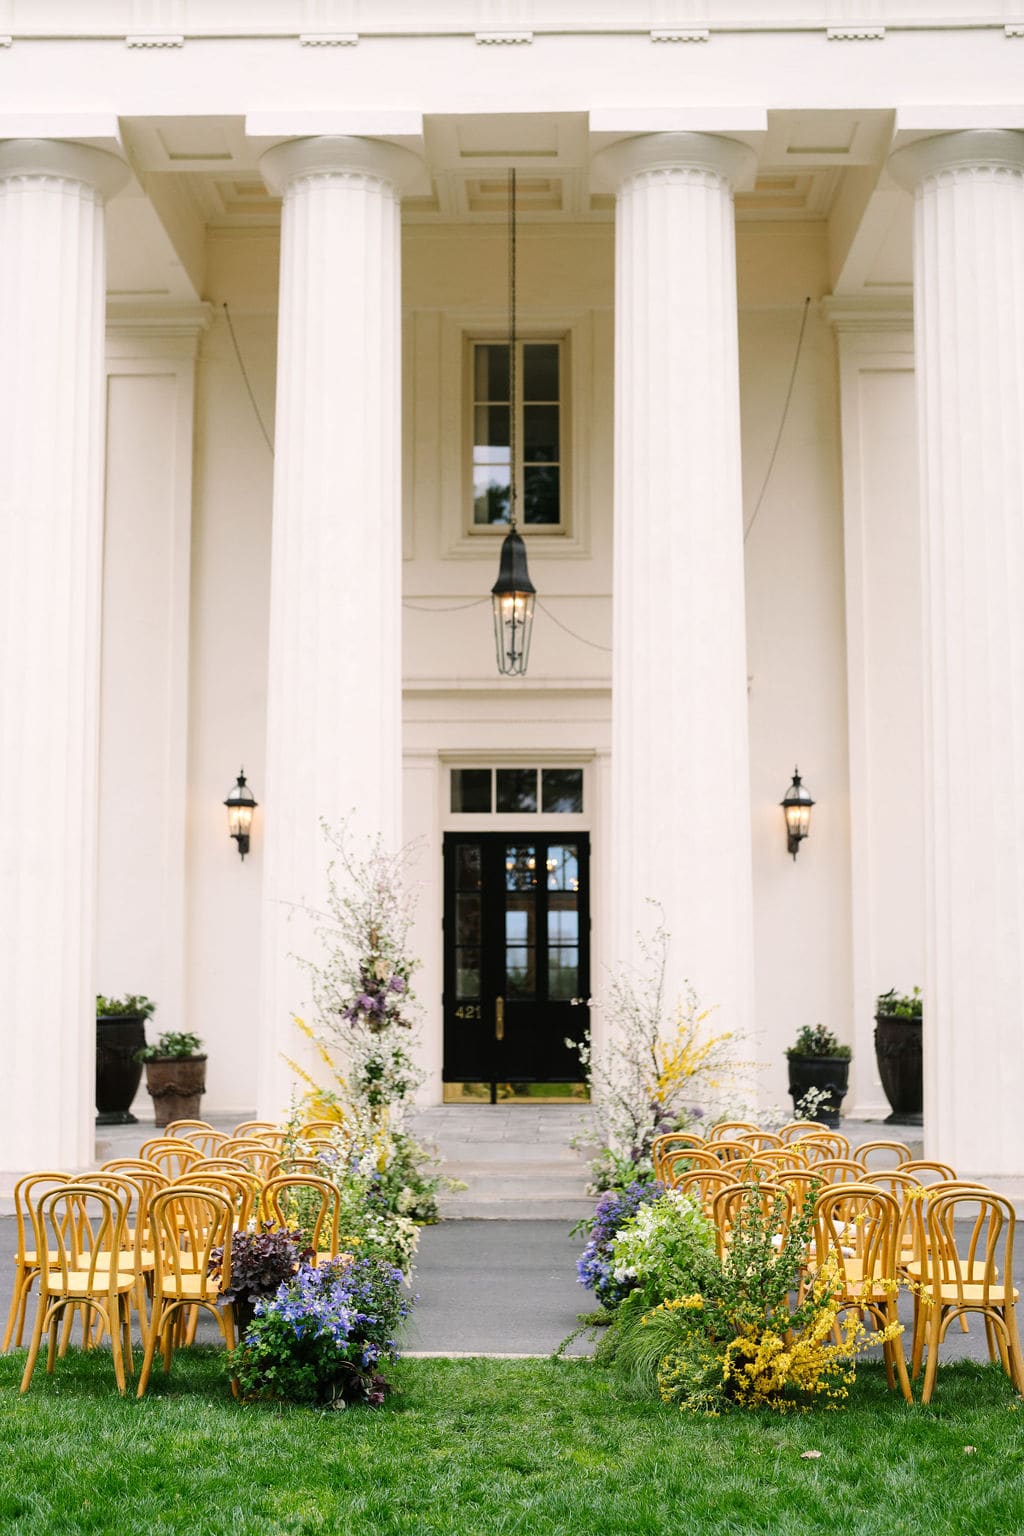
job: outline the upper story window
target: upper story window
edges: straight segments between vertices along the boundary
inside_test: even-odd
[[[516,478],[519,489],[518,521],[524,526],[540,531],[562,531],[565,525],[564,440],[564,344],[561,340],[526,340],[517,342],[517,367]],[[511,450],[510,389],[510,355],[508,342],[472,341],[472,528],[503,528],[509,521]]]

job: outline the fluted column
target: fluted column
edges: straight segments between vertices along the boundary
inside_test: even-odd
[[[925,706],[926,957],[924,1046],[926,1148],[968,1174],[1024,1173],[1021,1107],[1024,1102],[1024,290],[1024,132],[953,133],[919,141],[894,155],[891,170],[915,195],[915,334],[922,531]]]
[[[100,580],[103,506],[104,340],[104,200],[128,178],[123,162],[101,151],[53,141],[9,140],[0,143],[0,767],[0,972],[3,976],[3,1109],[0,1115],[0,1177],[32,1167],[81,1167],[94,1157],[95,990],[93,976],[97,795]]]
[[[672,942],[667,1010],[670,1025],[684,978],[693,983],[704,1006],[716,1006],[718,1027],[740,1031],[753,1023],[753,935],[733,184],[754,156],[736,141],[697,134],[665,134],[630,139],[599,156],[600,174],[617,185],[616,242],[615,475],[612,814],[613,962],[635,959],[635,932],[652,924],[647,898],[661,903]]]
[[[352,853],[363,858],[378,834],[388,852],[398,850],[401,832],[400,487],[400,188],[419,166],[410,152],[366,139],[323,137],[289,142],[265,154],[262,168],[270,185],[283,193],[268,697],[259,1112],[278,1114],[296,1084],[281,1057],[303,1057],[291,1015],[308,1015],[310,983],[293,956],[312,958],[321,950],[309,909],[323,909],[328,851],[320,823],[346,824]]]

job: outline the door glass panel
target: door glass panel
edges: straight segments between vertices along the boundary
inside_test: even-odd
[[[510,891],[532,889],[537,885],[536,863],[536,850],[535,846],[506,845],[505,876],[506,889]]]
[[[460,894],[456,898],[456,941],[459,946],[471,945],[476,947],[480,942],[481,897],[476,894]]]
[[[506,995],[519,998],[532,996],[536,991],[535,968],[535,953],[533,949],[523,946],[515,946],[506,948]]]
[[[475,949],[464,950],[459,948],[456,955],[456,990],[459,999],[480,999],[480,974],[479,951]]]
[[[506,914],[505,919],[506,941],[508,945],[532,945],[536,943],[535,926],[535,910],[534,897],[530,895],[515,895],[506,898]]]
[[[546,858],[547,886],[548,891],[559,891],[574,892],[579,890],[577,843],[551,845]]]
[[[577,944],[579,935],[579,918],[576,910],[562,909],[555,909],[553,903],[548,913],[548,943],[553,947],[562,944]],[[564,897],[559,899],[565,901]],[[570,900],[575,901],[574,897]]]
[[[559,946],[548,949],[548,995],[551,1000],[566,1000],[578,995],[579,964],[579,953],[577,947]]]
[[[537,812],[537,772],[536,768],[520,769],[500,769],[496,770],[497,787],[496,808],[499,813]]]
[[[560,813],[581,813],[583,809],[583,769],[553,769],[543,768],[542,773],[542,809],[545,814]]]
[[[460,891],[480,890],[481,885],[481,848],[479,843],[467,844],[458,844],[457,886]]]

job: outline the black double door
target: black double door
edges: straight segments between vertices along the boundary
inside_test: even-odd
[[[581,1042],[589,1026],[590,952],[589,877],[589,838],[584,834],[457,833],[445,836],[444,1082],[490,1086],[492,1100],[501,1085],[579,1083],[584,1079],[578,1054],[566,1041]]]

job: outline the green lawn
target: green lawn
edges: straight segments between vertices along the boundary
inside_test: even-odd
[[[274,1533],[357,1533],[361,1536],[516,1533],[612,1536],[828,1533],[949,1536],[1017,1536],[1024,1531],[1024,1413],[999,1369],[965,1364],[943,1368],[932,1406],[909,1408],[887,1392],[880,1367],[864,1366],[847,1410],[783,1418],[762,1411],[703,1421],[623,1393],[609,1373],[587,1361],[407,1361],[393,1371],[398,1390],[382,1410],[353,1409],[338,1414],[239,1406],[229,1396],[218,1351],[180,1351],[166,1383],[158,1366],[147,1400],[118,1399],[108,1356],[69,1356],[49,1381],[40,1365],[26,1398],[17,1396],[21,1357],[0,1359],[0,1529],[8,1536],[42,1532],[270,1536]]]

